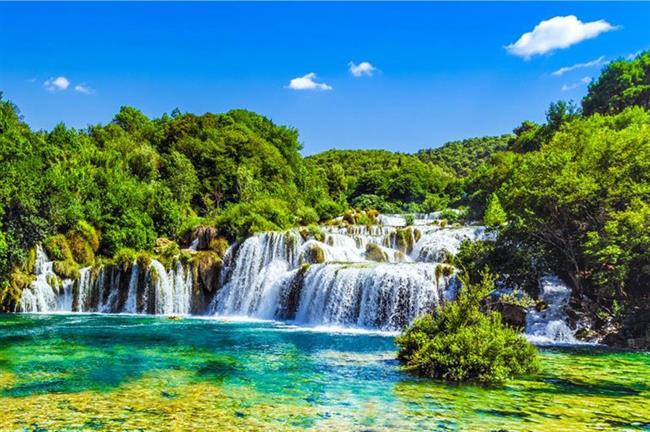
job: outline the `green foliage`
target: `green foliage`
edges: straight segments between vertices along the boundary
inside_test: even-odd
[[[492,193],[488,202],[483,219],[484,224],[489,227],[497,227],[504,224],[507,220],[507,216],[505,211],[501,205],[498,196],[494,193]]]
[[[590,84],[588,93],[582,101],[583,112],[587,115],[591,115],[596,113],[607,114],[618,113],[631,106],[638,106],[650,109],[650,52],[646,51],[640,54],[633,61],[620,60],[609,63],[605,66],[599,78]]]
[[[308,162],[326,181],[328,194],[338,201],[343,200],[356,208],[372,208],[383,212],[394,213],[401,211],[419,211],[428,194],[442,193],[452,176],[437,165],[422,162],[417,156],[390,152],[382,150],[330,150],[323,153],[309,157]]]
[[[116,265],[125,270],[130,269],[134,262],[136,262],[138,255],[136,251],[130,248],[121,248],[114,254],[113,259]]]
[[[398,356],[406,370],[431,378],[452,381],[477,381],[483,383],[499,383],[519,375],[536,373],[539,369],[539,360],[537,350],[521,335],[511,328],[502,323],[500,314],[496,312],[483,313],[480,309],[480,302],[493,288],[494,278],[485,272],[480,284],[471,284],[464,278],[457,301],[448,303],[441,309],[421,316],[395,340],[400,350]]]
[[[54,261],[53,265],[53,269],[55,273],[59,276],[64,279],[78,279],[80,267],[74,260],[70,259]]]
[[[512,136],[508,134],[499,136],[493,136],[465,139],[467,140],[449,142],[438,148],[433,149],[421,150],[416,154],[418,158],[425,162],[440,166],[459,177],[465,177],[481,166],[489,162],[491,155],[496,152],[508,149],[508,143]]]
[[[62,234],[58,234],[45,239],[43,244],[45,251],[49,257],[53,260],[72,260],[72,253],[69,246],[66,236]]]

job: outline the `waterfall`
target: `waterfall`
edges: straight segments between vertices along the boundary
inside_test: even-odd
[[[414,228],[375,226],[321,227],[322,238],[301,237],[296,230],[258,234],[245,240],[229,260],[224,271],[224,281],[208,309],[210,313],[222,316],[236,315],[267,319],[289,320],[299,324],[343,326],[388,330],[400,330],[417,316],[438,306],[455,292],[455,275],[436,278],[436,266],[449,253],[456,253],[463,239],[486,239],[488,235],[484,227],[441,228],[431,225]],[[410,249],[410,255],[399,249]]]
[[[127,296],[124,308],[124,312],[129,313],[136,313],[137,301],[137,290],[139,273],[139,269],[137,261],[133,261],[131,268],[131,273],[128,288]]]
[[[546,308],[540,311],[533,309],[527,314],[526,321],[526,333],[529,339],[537,343],[576,343],[573,332],[566,323],[566,308],[569,302],[571,295],[571,290],[558,276],[544,276],[539,280],[540,290],[540,299],[546,304]]]
[[[435,266],[425,263],[403,264],[372,264],[322,264],[312,266],[305,275],[298,308],[295,318],[296,323],[362,327],[389,330],[400,330],[422,312],[429,311],[439,304],[446,282],[436,283]]]
[[[80,275],[78,283],[78,289],[77,300],[75,310],[81,312],[89,311],[90,307],[91,298],[92,294],[91,267],[85,267],[80,270]]]
[[[53,263],[47,256],[39,244],[36,249],[36,257],[34,271],[36,278],[29,287],[23,290],[19,305],[20,310],[24,312],[50,312],[59,310],[62,303],[59,299],[59,290],[60,286],[59,279],[53,271]]]
[[[453,269],[441,275],[437,268],[451,254],[456,254],[463,240],[490,239],[494,234],[479,226],[443,227],[431,223],[437,214],[415,215],[416,225],[403,228],[404,216],[386,215],[378,225],[322,226],[311,234],[305,229],[259,233],[228,249],[218,269],[205,274],[203,269],[176,261],[167,266],[155,259],[146,266],[137,259],[125,268],[109,263],[95,269],[83,268],[77,281],[61,280],[53,273],[53,265],[41,248],[37,248],[36,279],[22,294],[20,310],[35,312],[68,311],[115,313],[148,313],[164,315],[198,313],[222,316],[242,316],[287,321],[310,326],[345,326],[396,331],[411,323],[417,315],[434,309],[455,296],[457,282]],[[196,250],[200,245],[195,239],[187,251],[195,256],[206,252]]]
[[[164,315],[179,314],[188,314],[190,310],[192,280],[191,271],[184,272],[182,265],[178,263],[175,270],[166,270],[163,264],[156,260],[152,260],[150,268],[155,271],[154,285],[155,299],[155,313]]]

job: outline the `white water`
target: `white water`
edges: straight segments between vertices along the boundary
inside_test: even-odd
[[[39,246],[35,266],[36,280],[23,293],[19,307],[21,311],[32,312],[68,311],[118,313],[152,313],[164,315],[206,314],[221,317],[247,317],[256,319],[277,320],[313,327],[398,331],[419,315],[455,297],[457,281],[454,274],[443,277],[436,269],[447,256],[456,254],[463,240],[491,239],[495,234],[479,226],[441,228],[436,225],[422,224],[404,229],[390,225],[358,226],[322,226],[322,236],[303,238],[299,230],[260,233],[227,250],[214,294],[194,293],[192,268],[178,262],[169,269],[154,259],[145,269],[135,261],[126,271],[110,265],[93,270],[83,267],[78,281],[61,280],[52,272],[53,264]],[[564,311],[571,291],[555,276],[541,279],[540,297],[549,306],[544,312],[530,311],[525,329],[530,339],[537,342],[576,342],[566,322]],[[419,218],[425,223],[436,215]],[[399,217],[394,214],[392,222],[399,225]]]
[[[310,237],[305,240],[294,230],[283,233],[262,233],[247,239],[234,254],[224,270],[224,284],[212,301],[209,311],[218,316],[245,316],[262,319],[287,319],[296,323],[314,326],[346,326],[369,329],[398,330],[411,322],[417,315],[439,306],[453,289],[454,276],[436,278],[436,267],[445,254],[457,252],[460,242],[465,239],[477,239],[486,236],[483,227],[470,227],[441,229],[434,226],[419,227],[417,237],[414,228],[399,234],[410,239],[399,244],[396,228],[385,226],[353,226],[348,227],[322,227],[324,238],[320,241]],[[379,251],[383,262],[378,263],[370,260],[369,245]]]
[[[160,262],[153,260],[147,270],[146,287],[139,287],[140,275],[140,268],[136,261],[131,266],[129,272],[125,273],[112,266],[103,267],[97,271],[97,277],[93,279],[93,270],[89,267],[81,268],[78,280],[65,279],[61,281],[53,271],[53,263],[39,245],[36,251],[35,274],[36,278],[29,288],[23,290],[18,309],[23,312],[39,313],[58,312],[144,313],[150,309],[147,301],[156,301],[151,307],[157,314],[188,314],[191,308],[192,274],[190,269],[185,270],[179,262],[175,269],[167,271]],[[121,279],[127,276],[129,280],[125,300],[120,304]],[[143,292],[142,297],[143,307],[138,308],[138,293],[140,288]],[[150,273],[152,268],[156,271],[157,276],[153,285]]]
[[[19,306],[21,311],[28,312],[47,312],[56,310],[60,304],[58,297],[59,291],[59,283],[50,285],[50,281],[59,280],[53,271],[53,263],[47,256],[40,245],[36,248],[36,258],[34,271],[36,278],[32,283],[29,288],[23,290]]]
[[[574,333],[569,327],[566,322],[566,315],[565,308],[567,307],[571,294],[571,290],[558,276],[545,276],[540,279],[540,299],[546,303],[547,308],[541,311],[533,310],[529,311],[526,321],[526,335],[532,342],[541,344],[546,343],[577,343]]]

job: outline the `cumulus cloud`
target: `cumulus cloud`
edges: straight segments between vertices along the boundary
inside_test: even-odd
[[[58,76],[60,77],[46,79],[43,84],[46,90],[51,91],[62,91],[66,90],[69,86],[70,82],[67,78],[63,76]]]
[[[577,69],[587,68],[599,66],[605,64],[605,58],[606,57],[602,56],[597,59],[587,62],[583,63],[579,63],[569,66],[563,67],[553,72],[552,75],[557,76],[561,76],[569,72],[571,72]]]
[[[557,16],[550,19],[542,21],[534,27],[532,31],[522,34],[520,38],[515,42],[505,47],[509,53],[520,57],[529,58],[535,55],[543,54],[551,52],[557,49],[562,49],[567,48],[582,41],[597,37],[599,34],[617,29],[618,27],[612,25],[604,20],[600,20],[586,23],[581,21],[574,15],[567,16]]]
[[[323,91],[332,90],[331,86],[325,83],[321,83],[314,81],[318,78],[315,73],[311,72],[301,77],[298,77],[290,80],[290,82],[287,87],[287,88],[295,90],[319,90]]]
[[[570,84],[566,84],[562,86],[561,90],[564,91],[568,91],[576,89],[583,86],[587,85],[592,81],[592,77],[583,77],[580,81]]]
[[[84,83],[75,86],[74,89],[77,92],[89,95],[95,93],[95,90],[90,87]]]
[[[365,75],[368,76],[372,76],[378,69],[369,62],[364,61],[356,65],[354,62],[349,62],[349,69],[351,74],[356,77],[361,77]]]

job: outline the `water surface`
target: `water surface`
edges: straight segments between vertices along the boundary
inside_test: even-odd
[[[395,360],[394,338],[385,335],[341,333],[307,330],[270,322],[245,322],[196,319],[169,320],[164,317],[74,314],[70,315],[0,315],[0,430],[310,430],[376,431],[387,430],[510,430],[514,431],[601,430],[650,430],[650,355],[646,353],[623,353],[589,347],[566,349],[544,349],[543,372],[540,377],[518,380],[499,388],[433,383],[404,374]]]

